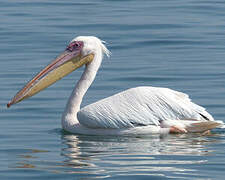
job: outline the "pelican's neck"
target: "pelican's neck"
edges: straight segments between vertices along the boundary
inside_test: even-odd
[[[64,129],[68,129],[68,127],[70,127],[80,122],[78,121],[77,117],[77,113],[80,109],[80,107],[83,98],[88,89],[91,85],[94,80],[101,63],[102,55],[101,53],[96,55],[93,61],[89,64],[85,66],[85,69],[80,79],[77,83],[75,87],[72,92],[68,101],[62,117],[62,127],[63,125]]]
[[[90,67],[90,65],[86,65],[85,69],[80,79],[77,83],[71,94],[71,95],[67,103],[66,109],[67,113],[74,114],[75,114],[80,110],[80,106],[82,102],[82,100],[89,87],[91,86],[92,82],[93,82],[96,75],[97,71],[93,71]]]

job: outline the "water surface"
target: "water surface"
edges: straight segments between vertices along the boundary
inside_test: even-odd
[[[12,96],[35,74],[61,52],[72,38],[79,35],[93,35],[105,40],[112,54],[110,59],[105,58],[94,83],[84,98],[82,106],[86,105],[126,89],[137,86],[146,85],[167,87],[187,93],[197,103],[205,107],[217,119],[224,120],[225,95],[224,91],[225,77],[225,30],[225,5],[222,0],[214,1],[181,1],[177,0],[167,1],[160,0],[156,1],[134,0],[117,1],[113,0],[93,0],[75,1],[43,0],[31,1],[26,0],[14,1],[1,0],[0,5],[0,15],[1,19],[0,32],[0,52],[1,56],[0,67],[0,104],[1,108],[0,113],[0,159],[0,173],[1,179],[88,179],[100,178],[111,179],[147,179],[151,178],[160,179],[176,178],[187,179],[223,179],[224,175],[225,149],[225,131],[217,129],[213,131],[212,135],[204,136],[198,134],[184,135],[171,135],[164,137],[155,136],[143,137],[117,137],[85,136],[68,134],[62,131],[60,121],[62,112],[71,91],[83,69],[78,70],[39,94],[30,99],[6,109],[6,105]]]

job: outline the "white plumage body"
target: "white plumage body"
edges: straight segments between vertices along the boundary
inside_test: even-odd
[[[170,89],[164,88],[150,87],[144,86],[130,89],[101,100],[95,103],[89,105],[83,108],[78,112],[77,116],[80,123],[85,126],[91,128],[131,128],[139,126],[144,126],[151,125],[160,126],[163,121],[172,120],[191,120],[200,121],[213,120],[212,116],[206,112],[204,108],[195,104],[191,102],[187,95]]]
[[[175,126],[181,129],[185,129],[189,132],[203,132],[216,127],[220,124],[220,122],[216,122],[210,114],[202,107],[192,102],[186,94],[166,88],[144,86],[130,89],[119,93],[86,106],[77,112],[77,116],[70,114],[73,122],[78,122],[75,124],[71,124],[68,126],[64,126],[64,129],[74,133],[94,135],[139,135],[162,134],[168,134],[171,126]]]

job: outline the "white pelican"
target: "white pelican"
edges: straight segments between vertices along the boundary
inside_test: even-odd
[[[9,107],[14,104],[39,92],[81,66],[85,64],[85,69],[80,79],[77,83],[68,101],[64,112],[62,116],[62,125],[63,129],[72,133],[96,135],[134,135],[170,133],[204,132],[222,125],[222,122],[215,121],[211,115],[206,112],[204,108],[192,102],[186,94],[166,88],[150,87],[149,86],[132,88],[99,101],[80,109],[80,107],[83,97],[95,78],[97,72],[101,64],[104,54],[110,55],[109,51],[101,40],[92,36],[80,36],[73,39],[69,44],[65,51],[24,86],[7,105]]]

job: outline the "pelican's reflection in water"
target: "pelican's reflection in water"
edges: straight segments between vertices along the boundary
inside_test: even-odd
[[[192,175],[194,175],[195,171],[194,165],[199,164],[203,164],[207,162],[206,155],[213,153],[206,147],[211,144],[218,143],[216,140],[215,135],[211,136],[203,136],[187,134],[181,135],[171,135],[163,137],[156,136],[146,137],[116,137],[88,136],[66,135],[62,135],[62,142],[65,146],[62,150],[62,154],[65,158],[63,165],[68,168],[69,168],[68,173],[84,173],[103,177],[117,175],[142,175],[140,174],[159,176],[179,176],[190,175],[190,170]]]
[[[64,148],[62,148],[62,155],[66,157],[66,161],[65,159],[64,164],[66,166],[74,167],[75,168],[85,166],[96,166],[93,164],[87,162],[91,160],[91,157],[85,156],[85,154],[81,152],[80,142],[81,143],[83,142],[75,135],[66,135],[62,137],[63,141],[63,145],[64,144],[67,146]]]
[[[20,154],[16,154],[17,158],[16,164],[12,165],[13,168],[20,168],[31,169],[50,173],[54,176],[58,177],[60,173],[63,177],[68,176],[83,178],[98,178],[128,176],[134,179],[141,175],[154,176],[176,177],[180,178],[199,177],[205,178],[205,173],[200,174],[196,167],[205,167],[201,165],[207,165],[210,155],[218,153],[215,147],[224,144],[224,139],[222,134],[218,135],[204,136],[197,134],[170,135],[163,137],[156,136],[140,137],[90,136],[84,136],[68,134],[60,134],[62,142],[48,149],[44,148],[41,150],[20,150]],[[11,156],[15,163],[15,157]]]

